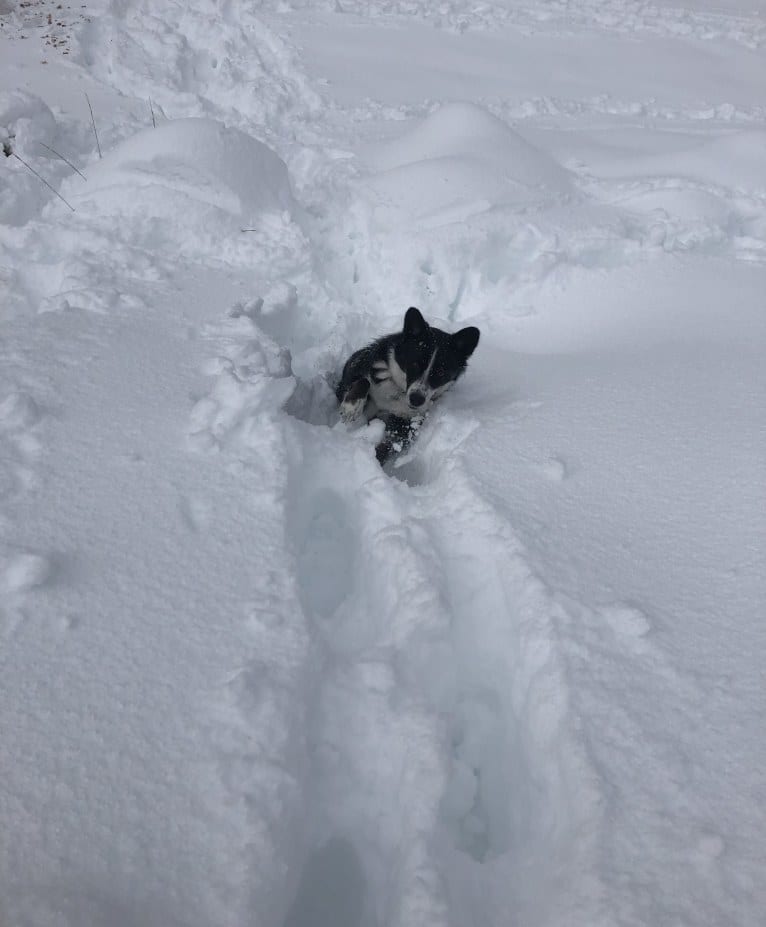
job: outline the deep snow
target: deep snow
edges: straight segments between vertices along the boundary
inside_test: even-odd
[[[0,5],[0,140],[46,177],[75,212],[9,156],[0,175],[0,917],[2,927],[151,927],[254,924],[263,927],[758,925],[766,908],[765,682],[766,382],[766,125],[762,12],[736,0],[660,7],[634,0],[529,3],[404,0],[158,3],[116,0],[70,10],[47,1]],[[351,349],[399,324],[410,303],[448,330],[477,323],[483,339],[466,375],[425,424],[411,453],[383,473],[373,457],[380,425],[348,431],[338,420],[330,383]],[[92,101],[103,157],[99,159],[84,90]]]

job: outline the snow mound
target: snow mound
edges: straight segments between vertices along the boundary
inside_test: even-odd
[[[548,153],[531,144],[501,120],[479,106],[468,103],[449,103],[430,114],[401,138],[380,147],[372,160],[381,169],[389,169],[421,161],[447,157],[475,159],[502,167],[510,179],[532,186],[559,186],[566,181],[567,174]]]
[[[536,147],[500,120],[478,106],[466,103],[451,103],[441,107],[400,138],[381,146],[367,160],[379,173],[371,184],[383,200],[416,216],[455,221],[495,205],[535,203],[567,194],[571,188],[569,174],[548,153]]]
[[[242,228],[255,224],[263,214],[295,211],[286,165],[270,148],[240,131],[207,118],[188,118],[167,122],[141,132],[122,143],[89,168],[87,184],[71,181],[65,194],[80,213],[132,221],[135,233],[145,246],[155,247],[164,243],[182,244],[185,250],[196,245],[208,248],[228,235],[239,235]]]

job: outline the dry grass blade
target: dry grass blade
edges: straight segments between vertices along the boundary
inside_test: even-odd
[[[21,163],[35,176],[47,187],[73,211],[75,211],[75,209],[54,187],[22,158],[17,154],[14,151],[11,156],[15,158]]]
[[[85,93],[86,100],[89,107],[93,130],[96,141],[98,153],[101,160],[102,154],[99,140],[98,136],[92,107],[87,93]]]
[[[46,149],[55,155],[67,164],[77,173],[85,180],[88,180],[85,176],[75,165],[59,152],[51,147],[44,143],[40,142],[39,144]]]

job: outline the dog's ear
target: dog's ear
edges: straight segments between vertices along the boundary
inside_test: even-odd
[[[418,309],[410,306],[405,315],[404,319],[403,334],[413,337],[420,337],[428,331],[429,326]]]
[[[461,330],[451,336],[451,342],[453,347],[466,359],[471,356],[478,344],[480,336],[480,330],[472,325]]]

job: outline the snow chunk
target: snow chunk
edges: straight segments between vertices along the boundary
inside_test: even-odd
[[[38,96],[22,91],[0,92],[0,142],[11,141],[13,150],[25,157],[40,158],[42,144],[51,145],[56,131],[56,122],[50,109]]]
[[[8,593],[21,593],[43,585],[49,577],[51,572],[51,565],[49,559],[41,555],[24,552],[3,558],[0,562],[0,589]]]
[[[0,145],[9,156],[13,153],[27,162],[39,165],[41,157],[47,157],[45,146],[53,145],[57,129],[56,122],[50,109],[38,96],[22,91],[0,92]],[[0,173],[0,223],[15,226],[23,225],[39,210],[50,194],[43,184],[29,170],[16,159],[0,157],[5,170]],[[46,174],[55,187],[55,170]]]

